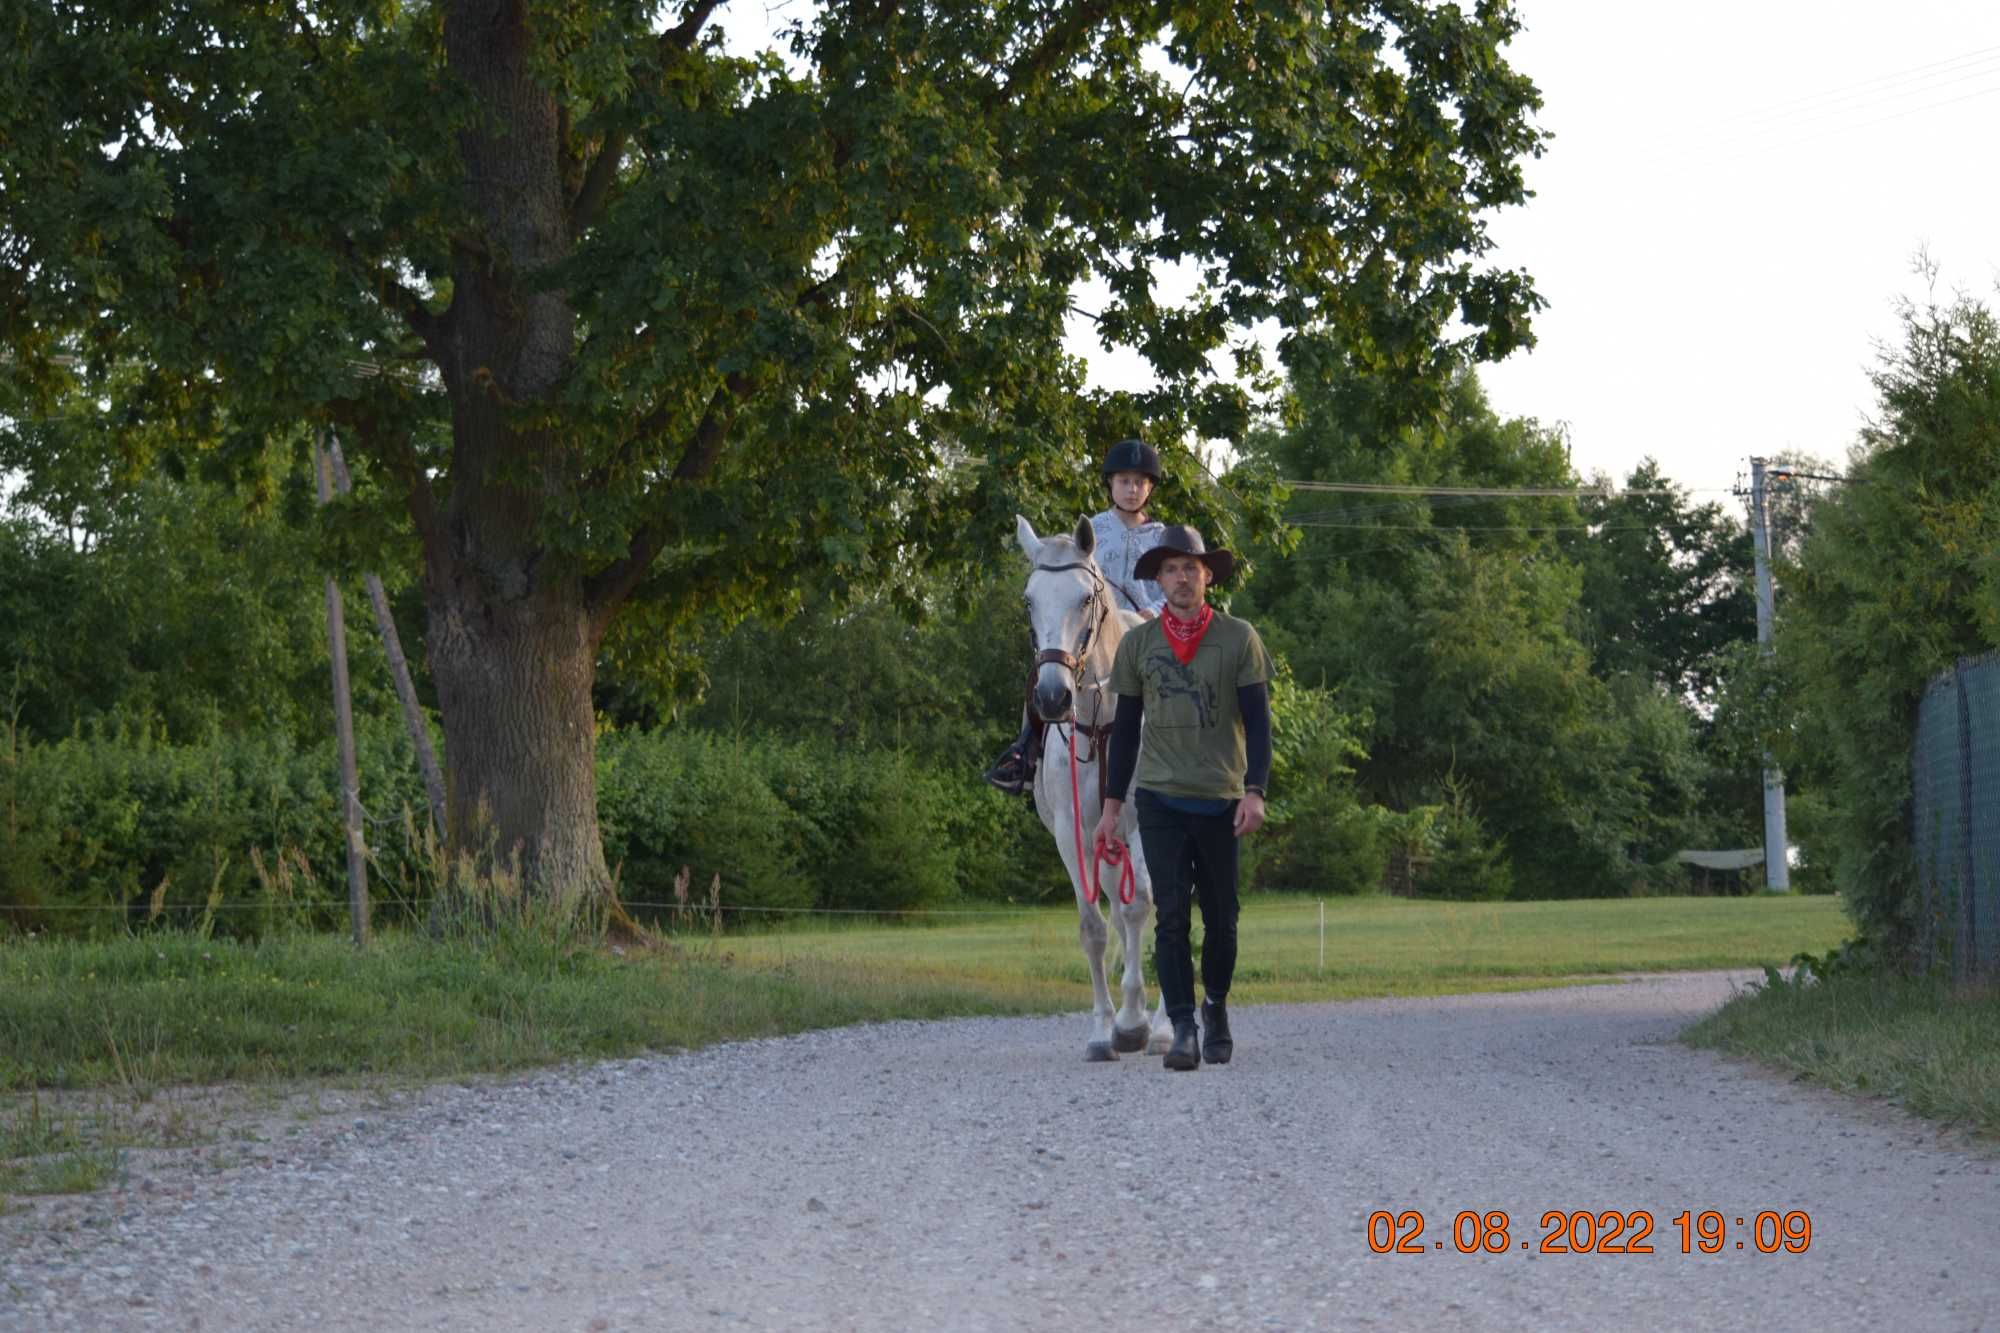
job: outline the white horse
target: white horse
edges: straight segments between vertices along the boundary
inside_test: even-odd
[[[1086,1060],[1115,1061],[1118,1052],[1163,1052],[1171,1042],[1171,1026],[1162,1006],[1148,1019],[1141,962],[1142,934],[1152,907],[1150,880],[1140,845],[1133,805],[1127,804],[1118,830],[1128,849],[1136,885],[1131,904],[1120,902],[1118,866],[1100,864],[1102,895],[1120,935],[1123,968],[1120,1005],[1114,1011],[1104,969],[1108,933],[1104,910],[1089,900],[1085,876],[1093,872],[1093,835],[1102,811],[1101,772],[1108,767],[1109,734],[1117,703],[1108,683],[1120,639],[1143,618],[1118,608],[1094,559],[1095,533],[1088,519],[1081,520],[1071,537],[1039,538],[1028,521],[1017,515],[1017,540],[1032,565],[1024,595],[1038,658],[1028,693],[1032,708],[1048,727],[1033,790],[1042,823],[1054,837],[1072,881],[1079,913],[1079,940],[1091,974],[1093,1010]]]

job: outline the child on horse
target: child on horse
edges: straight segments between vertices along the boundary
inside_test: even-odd
[[[1109,449],[1099,470],[1111,504],[1090,519],[1096,536],[1095,559],[1119,608],[1154,618],[1167,600],[1158,585],[1136,576],[1138,560],[1160,543],[1164,526],[1147,515],[1147,504],[1163,477],[1158,451],[1138,439],[1120,440]],[[1042,726],[1024,711],[1021,732],[984,776],[992,785],[1009,794],[1021,794],[1029,789],[1039,757]]]

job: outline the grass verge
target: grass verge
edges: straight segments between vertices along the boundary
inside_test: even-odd
[[[0,1196],[92,1187],[116,1167],[120,1147],[188,1141],[210,1131],[198,1101],[179,1102],[177,1089],[220,1084],[356,1083],[451,1078],[886,1019],[1081,1011],[1089,1001],[1072,908],[1033,909],[995,916],[930,918],[944,924],[816,926],[681,940],[672,951],[608,952],[506,931],[473,944],[386,934],[361,953],[336,936],[285,935],[249,944],[162,932],[94,940],[14,940],[0,943]],[[1248,1003],[1515,989],[1588,981],[1616,973],[1746,967],[1834,945],[1845,932],[1836,902],[1825,898],[1668,899],[1480,905],[1421,903],[1387,898],[1327,899],[1322,963],[1318,903],[1278,896],[1245,904],[1236,999]],[[88,1114],[44,1109],[42,1091],[100,1099]]]
[[[1917,1115],[1962,1127],[1988,1139],[2000,1138],[2000,995],[2000,988],[1961,989],[1939,980],[1862,972],[1798,981],[1777,980],[1748,991],[1690,1029],[1685,1038],[1694,1045],[1740,1054],[1838,1091],[1889,1098]]]

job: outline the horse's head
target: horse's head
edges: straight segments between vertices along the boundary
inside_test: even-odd
[[[1029,693],[1034,709],[1045,722],[1069,718],[1074,705],[1074,690],[1086,659],[1112,614],[1113,607],[1105,581],[1092,558],[1096,535],[1088,518],[1081,519],[1071,536],[1039,538],[1027,520],[1017,515],[1017,538],[1032,567],[1023,596],[1038,657]]]

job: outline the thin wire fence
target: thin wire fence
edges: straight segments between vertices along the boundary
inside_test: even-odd
[[[1945,964],[1959,981],[2000,973],[2000,653],[1965,659],[1932,682],[1920,703],[1912,755],[1912,837],[1921,890],[1920,940],[1926,964]]]

